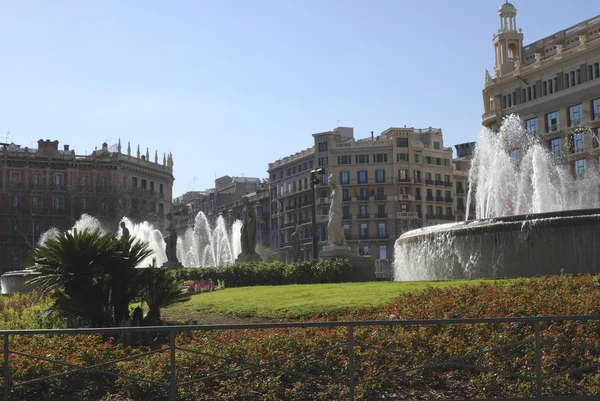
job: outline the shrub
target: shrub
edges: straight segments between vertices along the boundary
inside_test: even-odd
[[[350,264],[346,259],[328,260],[316,260],[298,262],[292,265],[277,261],[268,263],[264,262],[250,262],[238,263],[228,266],[219,267],[191,268],[179,269],[173,272],[178,280],[209,281],[221,281],[228,287],[238,287],[258,285],[310,284],[315,283],[336,283],[350,281],[352,268]]]

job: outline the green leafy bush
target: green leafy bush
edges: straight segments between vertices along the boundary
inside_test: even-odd
[[[350,281],[352,268],[349,262],[345,259],[329,260],[318,260],[300,262],[290,265],[278,261],[269,263],[261,262],[252,262],[238,263],[228,266],[221,267],[187,268],[175,270],[174,274],[178,280],[222,280],[227,287],[238,287],[258,285],[310,284],[317,283],[336,283]]]

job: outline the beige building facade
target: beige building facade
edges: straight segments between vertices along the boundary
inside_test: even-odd
[[[310,171],[321,167],[326,171],[321,177],[321,184],[316,187],[316,210],[317,232],[320,247],[327,242],[327,225],[330,202],[330,191],[328,187],[328,177],[332,174],[342,187],[343,211],[343,226],[348,244],[356,254],[360,246],[377,259],[392,259],[394,241],[405,231],[425,226],[464,219],[467,172],[458,170],[452,159],[452,149],[444,146],[441,129],[389,128],[379,135],[355,140],[353,128],[339,127],[331,131],[313,134],[314,146],[304,151],[269,164],[271,207],[271,246],[281,254],[288,255],[290,236],[297,228],[300,234],[305,259],[312,257],[312,235]],[[469,165],[465,162],[458,165],[459,169]]]
[[[511,3],[505,3],[499,8],[500,26],[493,38],[495,53],[494,78],[487,71],[483,93],[484,113],[482,117],[483,125],[495,130],[499,128],[503,117],[512,114],[519,114],[527,130],[544,141],[550,151],[568,165],[575,176],[584,174],[586,170],[595,166],[600,155],[599,141],[600,133],[600,15],[587,20],[527,45],[523,45],[523,34],[516,21],[517,10]],[[590,127],[589,132],[584,126]]]

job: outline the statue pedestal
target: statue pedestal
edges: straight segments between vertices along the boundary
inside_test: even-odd
[[[163,268],[167,268],[176,269],[183,268],[183,264],[178,261],[177,262],[167,261],[162,266]]]
[[[354,256],[348,246],[323,246],[322,250],[319,254],[319,258],[324,260],[337,259],[346,259],[350,262],[352,269],[351,279],[353,282],[376,281],[374,258],[368,255],[362,256]]]
[[[328,260],[329,259],[338,259],[336,258],[348,259],[353,256],[351,251],[348,246],[341,246],[332,245],[328,246],[323,246],[321,252],[319,252],[319,258]]]
[[[252,262],[262,262],[262,258],[257,253],[251,254],[241,254],[240,253],[235,261],[235,263]]]

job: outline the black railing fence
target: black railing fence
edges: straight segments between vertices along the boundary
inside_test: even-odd
[[[236,382],[237,391],[247,391],[249,399],[270,388],[278,399],[312,399],[306,394],[322,394],[313,399],[422,399],[502,398],[537,399],[597,399],[600,361],[600,315],[576,316],[424,320],[404,320],[391,314],[387,320],[274,323],[231,325],[208,325],[48,330],[0,330],[3,353],[3,401],[23,399],[28,389],[57,379],[65,383],[84,374],[84,380],[114,380],[152,387],[163,394],[161,399],[178,400],[190,385],[196,391],[213,391],[213,397],[223,397],[224,382]],[[152,339],[152,346],[130,347],[119,346],[119,341]],[[86,345],[88,341],[119,350],[102,355]],[[59,345],[51,347],[47,340],[60,337]],[[83,353],[85,357],[75,362],[68,356]],[[576,344],[571,338],[584,339]]]

